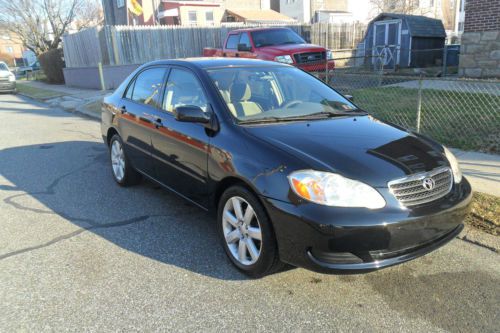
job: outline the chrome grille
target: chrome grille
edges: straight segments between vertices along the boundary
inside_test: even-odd
[[[294,54],[295,59],[298,64],[309,63],[314,62],[318,62],[326,59],[326,52],[324,51],[322,52],[309,52],[297,54]]]
[[[424,172],[416,174],[403,178],[391,181],[388,183],[390,191],[403,206],[412,206],[427,203],[438,199],[444,196],[450,192],[452,186],[453,180],[451,169],[448,167],[441,167],[428,172]],[[431,189],[424,187],[424,180],[434,185]]]

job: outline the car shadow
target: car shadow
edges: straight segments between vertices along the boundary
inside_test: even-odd
[[[8,192],[8,196],[4,198],[4,203],[33,215],[40,221],[50,215],[56,215],[76,225],[80,229],[65,235],[60,235],[49,241],[12,252],[0,254],[0,260],[25,252],[42,248],[86,232],[91,232],[127,250],[161,262],[215,278],[229,280],[239,280],[247,278],[232,266],[219,243],[212,215],[152,183],[143,181],[140,185],[128,188],[123,188],[114,183],[108,161],[108,151],[103,143],[89,141],[71,141],[9,148],[0,151],[0,174],[7,180],[6,184],[0,184],[0,190]]]

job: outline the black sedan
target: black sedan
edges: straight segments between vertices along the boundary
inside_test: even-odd
[[[285,263],[321,272],[356,273],[369,271],[401,263],[425,254],[447,243],[459,233],[471,199],[471,187],[461,173],[456,159],[448,149],[428,138],[374,118],[330,87],[309,74],[288,65],[249,59],[201,58],[150,62],[135,70],[115,92],[104,100],[102,116],[102,136],[109,147],[113,177],[122,187],[134,184],[143,176],[174,192],[203,209],[216,213],[217,228],[223,246],[231,262],[242,271],[254,277],[276,272]]]

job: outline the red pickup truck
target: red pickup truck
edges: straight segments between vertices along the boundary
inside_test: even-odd
[[[297,34],[293,30],[286,28],[252,28],[250,29],[240,29],[229,32],[223,45],[223,49],[209,48],[204,48],[203,55],[207,57],[233,57],[252,58],[275,61],[290,64],[309,72],[324,72],[328,67],[328,71],[335,69],[332,51],[326,49],[318,45],[308,44]]]

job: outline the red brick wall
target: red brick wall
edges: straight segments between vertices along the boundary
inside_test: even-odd
[[[483,31],[500,30],[500,0],[466,0],[465,9],[465,19],[464,32],[474,32]]]

